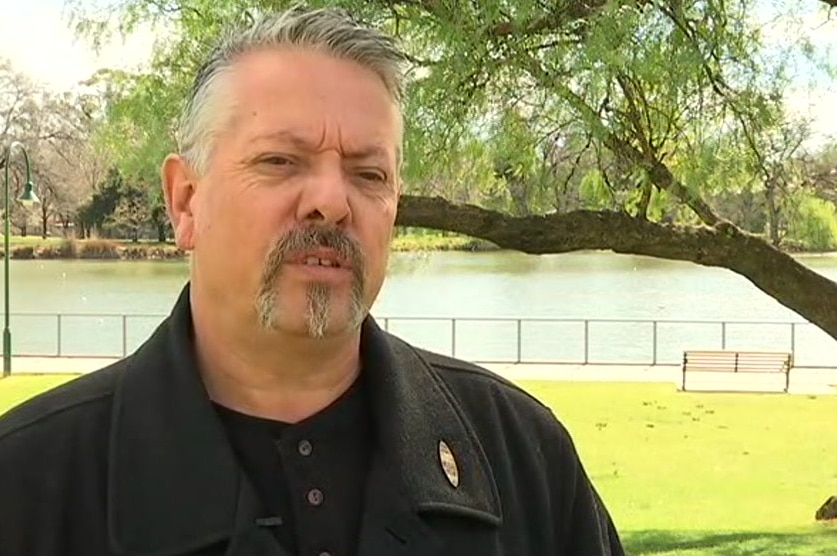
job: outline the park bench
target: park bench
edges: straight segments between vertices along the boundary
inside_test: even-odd
[[[784,375],[781,385],[783,392],[788,393],[790,370],[793,364],[792,354],[787,352],[769,352],[726,350],[692,350],[684,352],[682,366],[682,390],[687,391],[687,374],[694,373],[742,373],[775,374],[780,373]]]

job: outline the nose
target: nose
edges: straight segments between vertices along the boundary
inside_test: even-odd
[[[351,220],[351,210],[349,202],[349,191],[350,185],[339,162],[335,164],[321,164],[317,170],[310,175],[303,186],[298,207],[297,218],[299,222],[315,221],[319,223],[346,226]]]

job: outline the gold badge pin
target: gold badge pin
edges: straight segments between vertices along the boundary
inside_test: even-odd
[[[442,469],[446,477],[454,488],[458,487],[459,483],[459,472],[457,463],[451,449],[445,441],[441,440],[440,439],[438,448],[439,450],[439,457]]]

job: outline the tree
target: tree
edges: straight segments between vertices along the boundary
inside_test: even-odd
[[[119,169],[111,167],[101,182],[95,186],[93,193],[87,202],[78,209],[78,224],[82,231],[82,237],[90,237],[94,231],[99,235],[104,235],[106,224],[113,221],[113,216],[119,206],[122,199],[129,187]]]
[[[158,242],[164,242],[170,232],[170,228],[159,183],[159,164],[163,157],[174,148],[173,133],[173,123],[178,105],[183,92],[160,71],[145,75],[134,75],[119,71],[101,70],[87,82],[93,89],[99,91],[106,125],[95,128],[91,142],[94,153],[118,166],[121,176],[133,186],[130,204],[140,203],[143,211],[132,214],[132,221],[140,216],[145,220],[130,228],[135,231],[151,226],[156,232]],[[141,199],[135,196],[134,192],[142,193]]]
[[[106,179],[109,161],[106,154],[96,150],[90,139],[89,131],[78,140],[63,142],[55,146],[54,153],[55,161],[54,166],[62,177],[62,186],[61,195],[54,208],[52,216],[60,225],[65,236],[70,234],[70,228],[76,225],[80,209],[88,203],[97,186]],[[84,229],[75,233],[81,237],[88,237]]]
[[[143,229],[150,219],[149,206],[147,202],[145,189],[140,187],[127,187],[123,191],[112,213],[107,219],[108,223],[117,228],[126,229],[130,238],[134,243],[139,241]]]
[[[790,46],[784,56],[769,56],[754,21],[755,0],[690,2],[645,0],[571,2],[499,1],[346,0],[308,3],[347,6],[361,19],[378,24],[399,35],[410,52],[412,69],[406,113],[409,124],[405,172],[410,193],[401,200],[398,225],[455,231],[529,253],[560,253],[583,249],[601,249],[680,260],[730,269],[837,338],[837,285],[770,244],[778,239],[778,183],[792,149],[769,149],[766,137],[781,137],[792,123],[782,106],[790,66],[816,50],[803,41]],[[148,74],[119,80],[119,116],[109,119],[105,129],[130,129],[134,152],[162,143],[159,133],[169,131],[190,77],[221,23],[250,18],[261,10],[288,5],[288,1],[129,0],[115,13],[127,31],[144,22],[164,22],[178,39],[157,45]],[[749,193],[763,193],[772,224],[766,238],[737,226],[712,200],[724,195]],[[445,198],[433,194],[440,177],[455,176],[471,165],[483,166],[486,159],[493,172],[479,188],[460,189]],[[80,31],[102,31],[95,21],[82,17]],[[146,157],[140,166],[155,169],[160,157]],[[476,148],[479,142],[501,147]],[[150,114],[148,98],[157,100]]]
[[[6,147],[14,141],[23,139],[23,132],[36,117],[37,105],[35,98],[36,90],[32,82],[20,73],[16,72],[7,59],[0,59],[0,172],[5,172],[6,165],[10,163],[9,170],[11,180],[12,198],[16,199],[25,180],[23,160],[16,158],[11,161],[6,160]],[[26,236],[28,225],[28,213],[13,199],[10,209],[10,221],[22,234]]]
[[[4,147],[12,141],[21,141],[26,148],[30,159],[32,176],[40,202],[37,212],[43,237],[47,236],[50,221],[60,212],[72,214],[91,189],[89,184],[80,179],[77,169],[89,150],[89,142],[95,98],[79,93],[56,94],[37,87],[5,61],[0,63],[0,141]],[[30,219],[35,213],[15,204],[13,208],[13,220],[24,235]],[[11,167],[17,190],[23,183],[24,161],[16,156]],[[1,170],[6,160],[0,159]]]
[[[823,199],[833,203],[837,201],[837,142],[829,145],[825,145],[821,150],[805,160],[804,165],[805,185],[811,189],[814,193]]]

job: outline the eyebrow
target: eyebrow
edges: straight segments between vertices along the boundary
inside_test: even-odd
[[[318,150],[314,142],[295,132],[288,130],[280,130],[273,132],[266,133],[256,137],[254,141],[283,141],[291,144],[295,147],[300,149],[314,152]],[[384,158],[388,158],[389,154],[386,148],[380,145],[370,145],[364,147],[352,150],[343,150],[341,154],[346,158],[355,160],[372,158],[377,157]],[[397,152],[395,157],[398,158]]]

